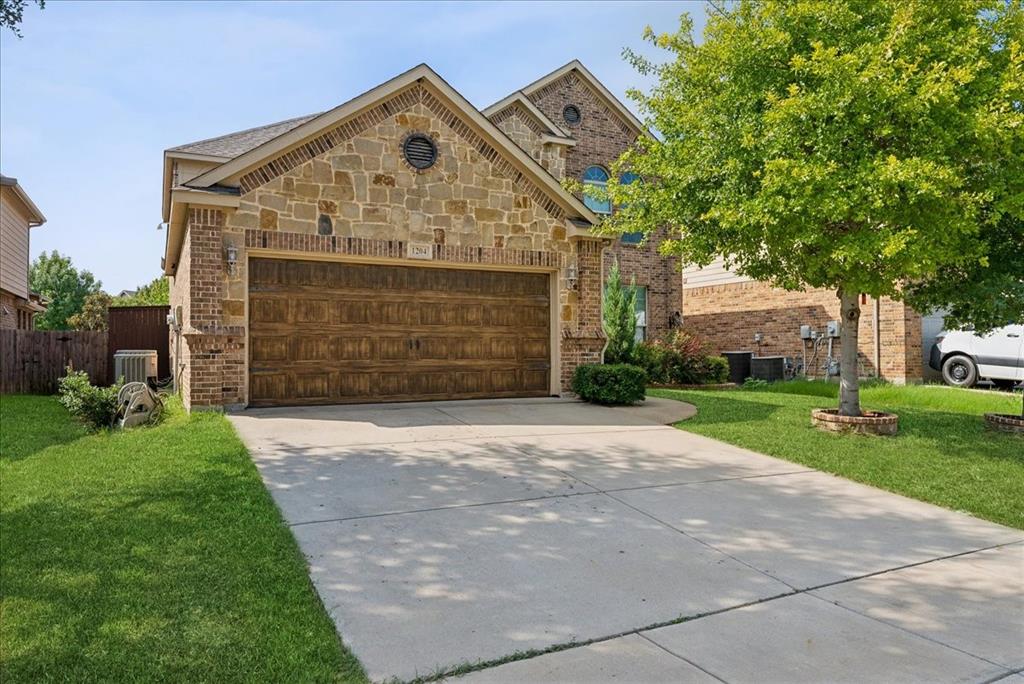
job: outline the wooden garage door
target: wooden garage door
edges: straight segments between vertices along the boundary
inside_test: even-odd
[[[249,306],[250,385],[248,402],[253,406],[400,401],[463,398],[540,396],[549,394],[550,352],[549,276],[545,274],[267,259],[253,259],[250,263]]]

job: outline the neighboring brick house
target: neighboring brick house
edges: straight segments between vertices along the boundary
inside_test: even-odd
[[[34,328],[34,315],[46,310],[40,295],[31,292],[28,284],[30,230],[44,223],[46,219],[16,179],[0,175],[0,328],[30,330]]]
[[[600,314],[605,256],[612,241],[590,233],[599,216],[559,184],[564,176],[607,164],[643,130],[638,121],[575,61],[481,113],[424,64],[326,112],[169,149],[165,152],[163,214],[168,227],[163,269],[171,278],[171,305],[176,318],[171,345],[177,384],[189,408],[483,397],[560,395],[578,363],[600,361],[605,343]],[[636,272],[638,284],[650,276],[651,303],[664,292],[659,270],[640,257],[654,247],[615,245]],[[651,318],[667,319],[672,303],[652,304]]]
[[[801,364],[806,355],[806,374],[810,377],[823,377],[828,343],[823,343],[815,356],[812,344],[800,339],[800,325],[809,325],[821,333],[829,321],[840,319],[839,302],[834,291],[821,289],[791,292],[739,275],[727,269],[721,259],[704,268],[689,266],[683,269],[683,327],[707,340],[715,351],[750,350],[762,355],[786,356]],[[877,300],[862,296],[859,336],[860,374],[865,377],[877,376],[896,383],[921,382],[925,365],[923,355],[938,331],[930,318],[924,318],[904,303],[887,298]],[[839,359],[839,339],[833,341],[833,358]]]

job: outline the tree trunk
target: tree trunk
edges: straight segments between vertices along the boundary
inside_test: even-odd
[[[840,397],[839,414],[845,416],[861,416],[861,410],[859,397],[858,338],[860,311],[858,299],[858,293],[840,289],[838,295],[841,305],[841,318],[840,341],[841,347],[840,370]]]

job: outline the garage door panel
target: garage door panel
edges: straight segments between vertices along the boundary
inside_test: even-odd
[[[297,323],[307,323],[326,324],[330,323],[330,308],[328,300],[324,299],[309,299],[303,298],[292,301],[293,313],[292,319]]]
[[[523,383],[524,389],[542,389],[547,387],[548,377],[548,371],[545,367],[544,369],[525,369],[523,372]]]
[[[549,349],[550,345],[548,338],[538,339],[525,339],[521,340],[522,357],[525,360],[546,360],[550,358],[550,353]]]
[[[337,391],[336,397],[339,401],[354,400],[368,400],[371,395],[371,382],[373,378],[370,374],[360,373],[338,372]]]
[[[383,361],[410,360],[413,356],[413,350],[410,337],[403,337],[399,338],[378,338],[376,342],[377,353],[375,357]]]
[[[260,323],[287,323],[289,319],[289,303],[287,299],[274,297],[262,297],[252,299],[250,303],[250,317],[253,322]]]
[[[284,372],[250,372],[250,397],[256,397],[260,401],[265,401],[271,404],[278,403],[284,403],[291,394],[288,375]]]
[[[489,346],[489,357],[495,359],[516,359],[518,355],[518,341],[513,338],[491,338]]]
[[[492,390],[497,393],[513,392],[521,388],[517,371],[513,369],[503,369],[501,370],[492,370],[490,373],[490,381]]]
[[[341,324],[345,324],[364,325],[370,322],[370,303],[365,301],[339,301],[335,303],[335,309],[332,323]]]
[[[324,362],[329,361],[332,357],[330,351],[330,339],[320,336],[313,336],[304,335],[294,337],[292,341],[293,345],[291,351],[291,356],[293,360],[302,362],[309,361],[320,361]]]
[[[272,361],[287,361],[289,356],[289,349],[290,337],[283,335],[279,336],[250,336],[251,356],[253,362],[260,363]]]
[[[250,269],[250,405],[273,405],[547,395],[550,377],[549,276],[544,274],[396,266],[252,259]]]
[[[369,360],[373,359],[373,355],[374,349],[373,340],[365,336],[355,337],[347,337],[337,336],[332,339],[333,358],[337,361],[352,361]]]
[[[301,401],[326,401],[330,399],[329,382],[330,378],[327,372],[315,372],[296,373],[293,378],[294,396]]]

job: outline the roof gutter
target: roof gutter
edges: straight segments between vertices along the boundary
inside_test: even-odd
[[[241,200],[237,195],[199,190],[182,187],[170,190],[170,209],[167,217],[168,228],[164,255],[161,260],[161,266],[165,275],[175,275],[187,227],[188,210],[194,206],[214,207],[220,209],[237,209]]]

